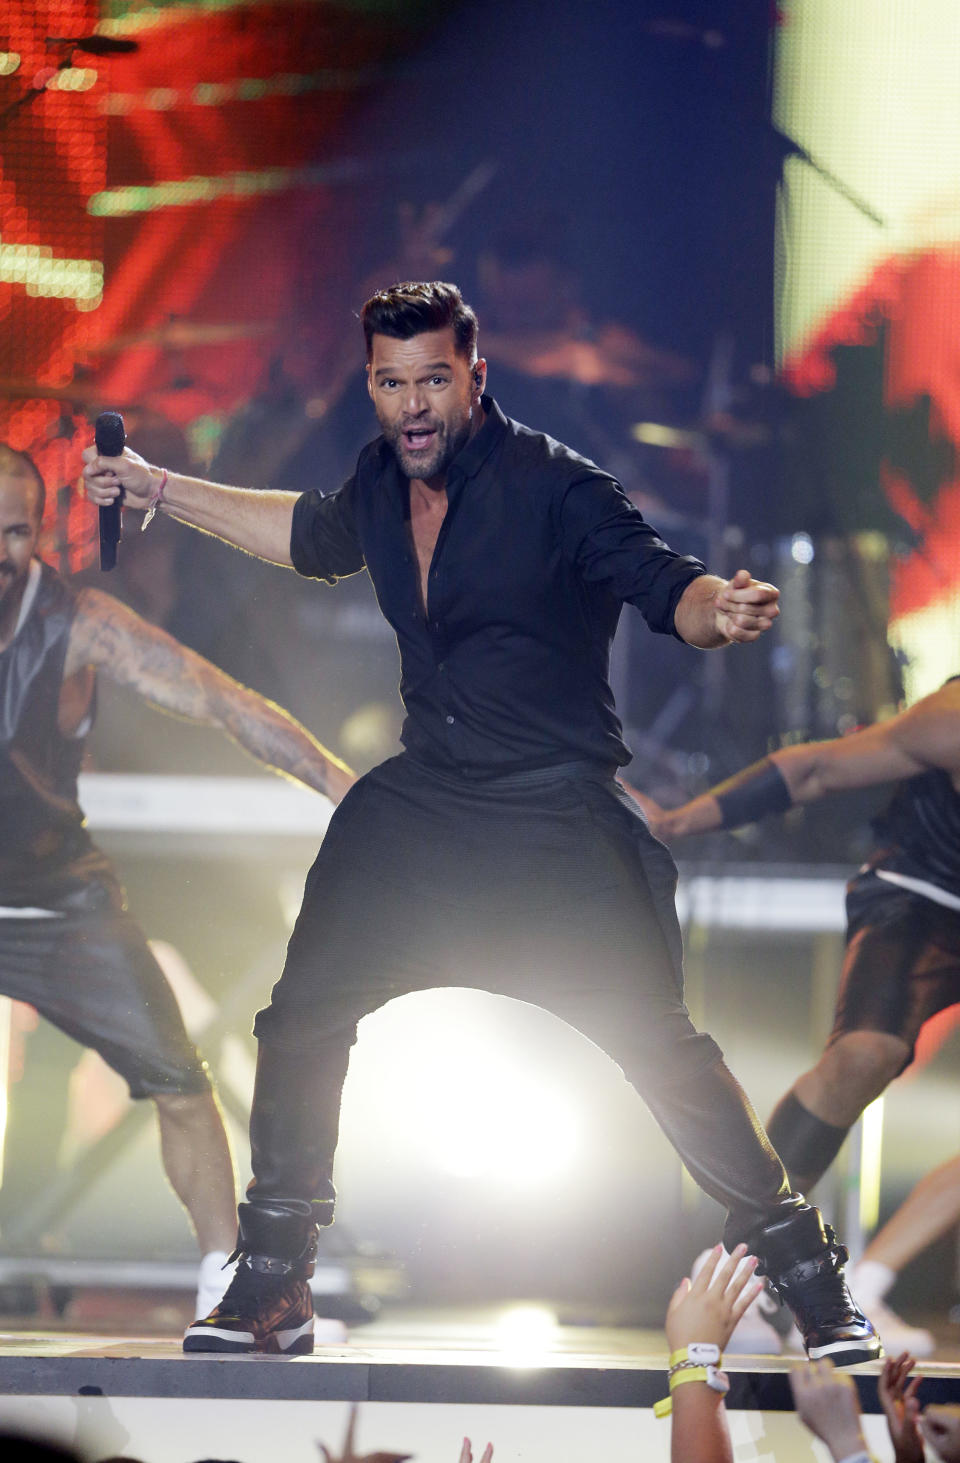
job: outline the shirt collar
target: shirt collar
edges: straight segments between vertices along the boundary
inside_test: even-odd
[[[468,441],[452,463],[450,471],[458,471],[465,478],[471,478],[477,474],[495,447],[500,442],[507,430],[507,419],[493,398],[484,394],[481,398],[481,404],[486,414],[486,419],[481,427]]]

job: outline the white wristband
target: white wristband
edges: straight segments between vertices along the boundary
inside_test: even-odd
[[[876,1463],[874,1456],[865,1450],[861,1450],[853,1454],[848,1456],[841,1460],[837,1463]]]

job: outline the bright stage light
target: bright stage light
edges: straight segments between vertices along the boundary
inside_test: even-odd
[[[544,1353],[552,1350],[557,1332],[557,1318],[555,1312],[544,1306],[530,1304],[512,1306],[503,1313],[495,1328],[496,1345],[514,1365],[530,1365],[541,1359]]]
[[[429,1092],[427,1108],[421,1120],[421,1144],[428,1161],[441,1171],[464,1179],[484,1178],[518,1187],[532,1186],[564,1170],[573,1158],[579,1137],[576,1113],[564,1095],[520,1074],[497,1073],[495,1088],[484,1088],[480,1063],[471,1071],[459,1066],[459,1080],[449,1071]]]
[[[808,533],[798,532],[792,536],[790,552],[793,559],[796,563],[807,565],[812,562],[815,556],[815,546]]]
[[[0,282],[22,284],[29,296],[49,298],[72,298],[79,308],[97,308],[103,292],[103,262],[98,260],[55,257],[51,247],[33,244],[13,244],[0,241]]]
[[[581,1146],[583,1116],[575,1095],[568,1093],[563,1077],[548,1062],[538,1063],[535,1051],[513,1045],[507,1036],[510,1021],[500,999],[479,992],[460,989],[422,993],[391,1004],[362,1023],[360,1040],[352,1055],[344,1120],[343,1149],[360,1168],[373,1163],[399,1164],[405,1172],[430,1173],[482,1185],[485,1192],[522,1191],[553,1182],[570,1169]]]

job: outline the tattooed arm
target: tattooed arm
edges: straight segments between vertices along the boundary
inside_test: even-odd
[[[112,597],[96,589],[84,589],[80,594],[70,638],[64,674],[65,679],[90,665],[115,682],[130,687],[160,709],[224,731],[248,753],[272,769],[297,780],[339,802],[355,779],[352,772],[322,747],[310,733],[285,711],[235,680]]]

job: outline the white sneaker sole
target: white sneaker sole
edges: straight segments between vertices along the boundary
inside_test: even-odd
[[[882,1345],[878,1342],[875,1347],[858,1340],[846,1340],[809,1348],[807,1355],[811,1361],[828,1357],[842,1365],[854,1365],[864,1362],[881,1359],[884,1354]]]
[[[314,1322],[312,1318],[299,1326],[272,1332],[259,1343],[251,1332],[201,1325],[195,1325],[188,1328],[184,1337],[183,1348],[185,1352],[286,1353],[309,1354],[313,1350],[314,1336]]]

